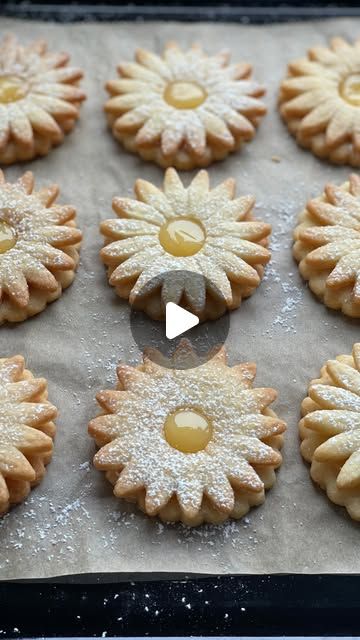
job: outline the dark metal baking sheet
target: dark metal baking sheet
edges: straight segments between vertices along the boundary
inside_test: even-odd
[[[358,576],[298,576],[228,576],[181,580],[123,582],[106,584],[99,577],[97,583],[88,585],[39,583],[26,584],[0,583],[0,638],[68,636],[196,636],[253,636],[360,635],[360,595]]]
[[[24,0],[15,0],[4,2],[0,2],[0,11],[1,15],[20,17],[26,19],[55,20],[62,22],[101,20],[177,20],[190,22],[199,21],[212,21],[252,23],[282,22],[297,20],[360,16],[360,2],[333,3],[325,2],[289,2],[273,4],[269,2],[255,2],[247,1],[218,3],[209,1],[205,2],[198,1],[194,3],[190,1],[184,2],[130,2],[91,2],[84,0],[69,3],[42,1],[35,2]]]

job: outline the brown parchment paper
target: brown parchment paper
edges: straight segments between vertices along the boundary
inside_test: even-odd
[[[61,202],[77,205],[78,222],[84,233],[80,267],[74,285],[42,314],[15,327],[0,327],[0,356],[23,354],[33,373],[48,378],[50,399],[59,409],[55,453],[44,482],[32,492],[26,503],[12,510],[0,523],[0,579],[41,578],[77,573],[116,572],[120,574],[161,573],[315,573],[360,571],[360,527],[311,483],[308,469],[300,457],[297,426],[301,401],[306,394],[307,385],[327,359],[349,351],[360,336],[360,324],[326,308],[314,298],[301,279],[291,255],[291,235],[297,216],[307,199],[320,193],[326,181],[344,182],[350,169],[324,164],[296,146],[276,112],[276,92],[288,61],[333,35],[355,38],[360,35],[360,20],[337,20],[268,26],[251,26],[208,24],[136,23],[56,25],[0,19],[0,32],[15,31],[20,38],[46,37],[53,49],[70,51],[74,64],[84,67],[88,99],[82,109],[80,122],[64,144],[46,158],[6,170],[12,180],[31,167],[39,185],[55,181],[61,186]],[[227,345],[231,362],[255,360],[258,366],[257,384],[278,388],[277,413],[288,422],[283,464],[275,486],[267,495],[266,503],[239,522],[190,530],[181,526],[166,526],[139,513],[135,508],[115,499],[105,477],[91,467],[94,446],[87,434],[87,421],[97,413],[96,392],[115,384],[115,366],[120,359],[136,363],[140,357],[130,332],[128,306],[114,295],[97,254],[102,244],[98,229],[99,222],[110,215],[113,195],[130,195],[137,176],[161,183],[163,171],[123,151],[107,130],[102,109],[106,94],[102,88],[105,80],[115,76],[115,65],[121,60],[131,59],[137,45],[160,51],[165,40],[176,39],[185,47],[197,40],[213,51],[229,46],[235,60],[245,59],[254,63],[256,78],[269,87],[266,100],[269,110],[254,141],[242,151],[209,168],[213,185],[230,176],[237,178],[238,193],[257,195],[257,216],[273,224],[272,260],[260,289],[238,310],[233,312]],[[276,164],[271,157],[278,156],[282,161]]]

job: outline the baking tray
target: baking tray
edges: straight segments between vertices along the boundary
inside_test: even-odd
[[[297,20],[360,16],[359,2],[349,0],[345,3],[313,2],[287,2],[274,5],[270,2],[232,1],[226,3],[210,2],[202,2],[198,0],[195,4],[189,0],[185,2],[171,2],[167,4],[163,2],[119,2],[115,0],[106,2],[83,0],[66,3],[55,0],[51,1],[14,0],[6,2],[0,0],[0,15],[26,19],[53,20],[60,22],[88,21],[131,20],[178,20],[186,22],[207,21],[254,23],[283,22]]]
[[[88,576],[75,576],[54,581],[0,582],[0,638],[24,637],[145,636],[267,636],[360,635],[360,577],[355,575],[274,575],[218,576],[197,578],[175,577],[170,580],[127,580],[122,577],[121,581],[103,574]],[[269,3],[233,2],[226,4],[210,3],[172,3],[166,6],[160,3],[90,3],[31,2],[22,0],[18,2],[0,2],[0,27],[2,15],[31,19],[56,20],[64,23],[79,20],[154,20],[209,21],[263,23],[333,17],[360,16],[359,2],[349,2],[345,5],[330,3],[289,3],[273,6]]]

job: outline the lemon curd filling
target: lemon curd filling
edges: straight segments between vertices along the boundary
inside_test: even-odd
[[[163,248],[169,253],[175,256],[180,257],[192,256],[198,252],[203,247],[205,240],[205,231],[201,223],[189,218],[180,218],[169,221],[161,227],[159,234],[159,240]]]
[[[211,438],[212,434],[212,427],[211,423],[204,415],[197,411],[190,409],[180,409],[168,415],[165,422],[164,429],[165,437],[168,443],[174,448],[185,453],[194,453],[205,449]]]
[[[360,73],[352,73],[345,78],[341,83],[339,89],[340,94],[343,99],[350,104],[354,106],[360,106]]]
[[[24,86],[24,82],[16,76],[5,75],[7,76],[0,76],[0,103],[4,104],[14,102],[21,99],[25,97],[26,91]]]
[[[205,100],[207,96],[206,92],[201,87],[195,83],[189,82],[176,81],[167,85],[164,94],[165,101],[170,105],[178,109],[194,109],[201,105]]]
[[[4,221],[0,220],[0,255],[8,251],[14,247],[16,243],[16,235],[14,231],[10,225]]]

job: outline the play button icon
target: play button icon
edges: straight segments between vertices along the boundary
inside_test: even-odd
[[[183,334],[199,324],[199,318],[194,314],[172,302],[168,302],[166,305],[166,336],[170,341]]]
[[[145,352],[156,364],[172,369],[182,369],[193,368],[212,358],[225,342],[229,331],[229,314],[226,303],[212,282],[199,273],[181,270],[166,272],[147,282],[132,300],[130,323],[133,338],[141,354]],[[155,298],[157,302],[156,310],[160,299],[162,306],[160,319],[152,319],[151,314],[146,313],[146,309],[153,309],[152,303]],[[200,312],[204,301],[211,310],[212,320],[203,321]],[[185,338],[187,339],[189,357],[181,356],[181,360],[176,356]]]

